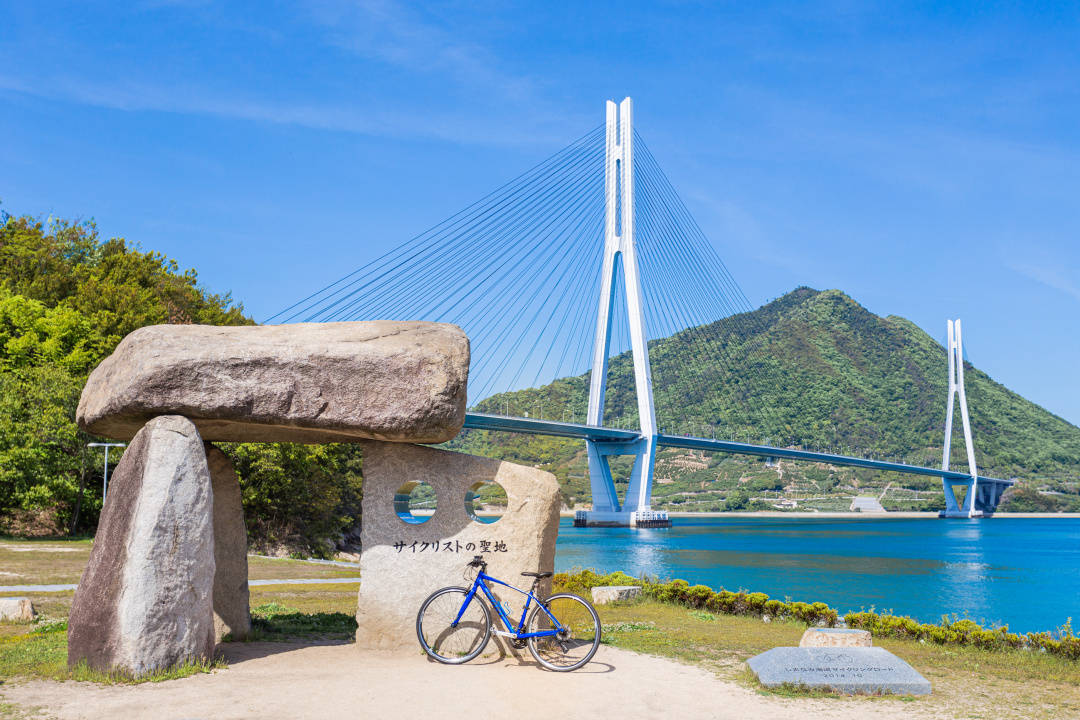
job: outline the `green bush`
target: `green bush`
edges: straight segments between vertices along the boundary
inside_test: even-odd
[[[726,590],[714,591],[703,585],[690,586],[685,580],[677,579],[669,582],[645,582],[643,589],[644,594],[659,601],[683,605],[695,609],[704,609],[714,613],[758,616],[793,619],[811,625],[835,626],[839,614],[824,603],[785,602],[769,598],[765,593],[730,592]]]
[[[765,593],[734,592],[722,589],[716,592],[704,585],[690,585],[687,581],[680,579],[663,582],[633,578],[621,572],[601,575],[592,570],[578,570],[572,573],[560,573],[554,576],[555,587],[572,592],[586,593],[593,587],[604,585],[642,585],[644,595],[661,602],[685,606],[693,610],[703,610],[717,614],[749,615],[791,619],[811,625],[835,626],[839,614],[824,603],[786,602],[769,598]]]
[[[553,586],[557,592],[569,592],[581,595],[588,598],[593,587],[604,586],[641,586],[644,582],[619,571],[605,575],[601,575],[590,569],[576,570],[570,573],[556,573],[553,577]]]
[[[951,644],[972,646],[987,650],[1024,649],[1043,651],[1073,660],[1080,659],[1080,639],[1073,633],[1070,621],[1053,633],[1046,632],[1021,634],[1009,632],[1007,625],[987,630],[971,620],[942,618],[940,624],[928,624],[920,623],[912,618],[878,614],[873,612],[856,612],[847,614],[844,619],[849,627],[869,630],[874,636],[904,638],[945,645]]]

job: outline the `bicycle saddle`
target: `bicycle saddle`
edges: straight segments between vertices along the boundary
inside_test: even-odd
[[[530,577],[534,577],[538,579],[542,579],[547,578],[552,576],[554,574],[551,572],[521,572],[522,576]]]

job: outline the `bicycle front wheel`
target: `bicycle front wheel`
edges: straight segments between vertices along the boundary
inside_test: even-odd
[[[459,621],[455,622],[468,594],[468,590],[460,587],[448,587],[436,591],[424,601],[418,613],[416,627],[420,645],[429,656],[440,662],[448,664],[462,664],[478,656],[486,646],[490,638],[491,628],[490,612],[483,600],[474,596]]]
[[[538,663],[550,670],[562,672],[571,671],[581,667],[591,660],[601,642],[601,624],[598,616],[591,604],[575,594],[563,593],[549,597],[531,613],[527,627],[529,633],[546,631],[555,628],[552,617],[557,621],[558,632],[554,635],[528,638],[528,645],[530,652]]]

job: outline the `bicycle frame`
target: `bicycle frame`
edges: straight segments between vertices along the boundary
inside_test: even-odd
[[[531,590],[526,592],[493,577],[480,570],[477,575],[451,627],[456,627],[467,608],[474,598],[479,588],[487,598],[506,628],[507,632],[503,632],[492,628],[496,634],[508,636],[518,640],[522,640],[534,637],[555,636],[564,629],[542,602],[534,596]],[[487,584],[489,581],[508,588],[526,596],[526,600],[519,623],[515,629],[500,603],[494,596]],[[554,624],[552,629],[531,633],[522,633],[530,605],[534,600]]]

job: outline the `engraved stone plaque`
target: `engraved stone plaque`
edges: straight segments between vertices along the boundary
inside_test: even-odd
[[[777,687],[787,684],[822,689],[829,689],[850,694],[876,694],[887,693],[909,695],[931,694],[931,684],[906,662],[885,649],[878,647],[779,647],[756,656],[746,662],[764,687]]]

